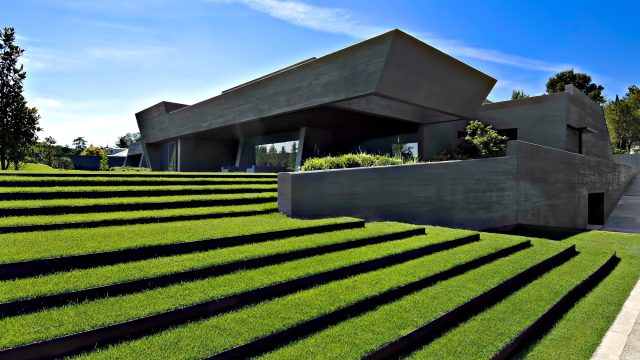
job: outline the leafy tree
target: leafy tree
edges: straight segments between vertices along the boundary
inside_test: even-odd
[[[466,128],[466,135],[458,146],[458,155],[460,155],[472,158],[477,157],[483,158],[504,155],[506,148],[506,143],[508,139],[506,136],[500,136],[497,131],[493,129],[491,125],[486,125],[476,120],[471,120]]]
[[[109,169],[108,156],[106,151],[102,150],[101,154],[100,155],[100,171],[108,171]]]
[[[512,92],[511,99],[513,100],[525,98],[531,97],[529,95],[524,92],[524,90],[513,90]]]
[[[128,133],[118,138],[117,143],[116,141],[116,146],[120,148],[128,148],[134,143],[141,140],[141,136],[139,132],[135,132],[137,133]]]
[[[23,81],[27,78],[23,65],[18,65],[19,59],[25,51],[15,44],[15,30],[11,28],[3,28],[0,32],[0,168],[4,170],[8,168],[11,161],[17,167],[20,159],[28,154],[29,149],[37,142],[37,132],[41,130],[38,126],[39,116],[36,108],[29,108],[23,94]]]
[[[270,166],[277,166],[277,150],[274,144],[271,144],[268,149],[268,153],[267,151],[268,156],[267,165]]]
[[[640,89],[634,85],[629,87],[627,94],[621,100],[617,95],[615,100],[610,102],[604,106],[605,116],[613,149],[617,153],[629,153],[633,147],[640,145]]]
[[[72,144],[76,150],[80,151],[80,152],[86,149],[87,147],[87,142],[84,137],[76,137],[72,142]]]
[[[56,145],[57,141],[53,137],[49,136],[45,137],[44,141],[38,144],[36,152],[39,154],[39,162],[46,165],[53,167],[57,157],[58,153],[58,148]]]
[[[84,149],[80,154],[80,155],[85,156],[102,156],[103,153],[106,154],[106,151],[101,148],[96,146],[90,145],[90,146]]]
[[[75,169],[74,168],[73,161],[68,157],[64,156],[57,158],[54,162],[54,167],[58,169],[71,170]]]
[[[565,85],[572,84],[595,102],[599,104],[605,104],[605,99],[602,94],[604,87],[600,85],[593,83],[591,76],[585,73],[575,73],[573,69],[558,73],[549,79],[546,85],[547,93],[554,93],[563,92]]]

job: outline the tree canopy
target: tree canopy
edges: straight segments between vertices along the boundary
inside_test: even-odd
[[[525,90],[513,90],[512,92],[511,99],[514,100],[518,99],[527,98],[530,96],[523,91]]]
[[[547,93],[556,93],[564,91],[565,85],[572,84],[595,102],[599,104],[604,104],[606,100],[602,94],[604,86],[593,83],[591,76],[585,73],[577,73],[572,69],[564,71],[560,72],[551,77],[546,84]]]
[[[42,129],[38,126],[40,117],[36,108],[29,108],[23,93],[23,82],[26,78],[26,73],[22,64],[19,65],[19,59],[25,51],[15,44],[15,30],[11,28],[2,28],[0,32],[0,168],[5,171],[12,162],[15,168],[19,168],[19,161],[28,154],[30,150],[37,140],[37,133]]]
[[[134,143],[140,140],[141,140],[141,136],[139,132],[135,132],[137,133],[128,133],[122,136],[120,136],[116,142],[116,146],[120,148],[128,148]]]
[[[621,99],[616,96],[615,100],[608,103],[604,106],[605,117],[614,152],[623,153],[628,153],[635,147],[640,145],[640,90],[637,86],[633,85],[628,88],[628,92]]]

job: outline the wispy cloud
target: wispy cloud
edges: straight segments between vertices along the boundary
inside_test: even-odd
[[[160,55],[171,51],[171,49],[167,47],[142,45],[144,46],[126,45],[121,46],[95,47],[86,49],[87,54],[92,57],[98,59],[125,60],[135,58],[154,56]]]
[[[355,18],[351,12],[341,8],[320,7],[308,4],[301,1],[287,0],[206,0],[215,3],[235,3],[244,5],[253,10],[261,12],[295,25],[319,31],[344,35],[359,39],[364,39],[391,30],[386,27],[367,24]],[[554,72],[576,67],[570,64],[556,63],[505,53],[497,50],[474,47],[457,40],[445,39],[430,34],[408,31],[415,36],[435,47],[451,55],[470,58],[500,64],[531,70]]]
[[[63,105],[62,101],[56,99],[48,98],[36,97],[29,101],[29,106],[34,106],[39,109],[48,108],[52,108],[59,107]]]

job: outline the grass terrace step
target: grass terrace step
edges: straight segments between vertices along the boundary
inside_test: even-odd
[[[186,195],[229,194],[269,192],[277,190],[277,184],[259,185],[249,185],[183,185],[153,186],[155,187],[143,186],[79,186],[75,187],[71,186],[67,187],[63,186],[53,187],[0,187],[0,200],[23,200],[46,199],[69,199],[92,198],[129,197],[156,196]]]
[[[333,223],[303,226],[298,228],[294,228],[219,238],[213,238],[187,242],[181,242],[169,244],[151,245],[133,248],[86,254],[53,258],[39,259],[28,261],[0,264],[0,279],[21,278],[66,270],[88,268],[119,263],[153,258],[154,257],[184,254],[221,248],[231,247],[253,243],[268,241],[274,239],[362,227],[364,226],[364,221],[353,221],[351,222]]]
[[[359,359],[379,347],[391,342],[422,325],[443,315],[524,270],[558,253],[567,245],[536,242],[533,248],[526,250],[451,279],[442,282],[379,308],[373,311],[340,323],[328,329],[260,357],[270,359],[295,358],[320,358]],[[366,336],[362,330],[366,328]]]
[[[99,328],[137,318],[133,324],[149,320],[156,321],[157,317],[147,317],[169,311],[177,312],[170,323],[177,324],[176,320],[194,320],[186,315],[195,310],[209,312],[218,308],[211,303],[236,294],[228,300],[227,311],[260,299],[265,296],[277,294],[285,295],[294,291],[312,287],[321,279],[331,281],[388,266],[412,259],[403,255],[408,252],[415,253],[415,256],[423,256],[431,252],[447,249],[439,245],[448,236],[420,236],[323,255],[253,270],[248,270],[218,277],[184,283],[134,294],[104,299],[7,318],[0,320],[0,328],[6,329],[5,336],[0,338],[0,348],[4,349],[65,335]],[[124,323],[118,326],[128,330],[132,324]],[[19,355],[15,352],[8,353],[3,351],[0,356]],[[311,280],[320,274],[327,274],[316,280]],[[156,326],[144,332],[159,328]],[[87,344],[92,349],[94,344]],[[157,315],[162,318],[167,315]]]
[[[146,210],[76,214],[30,216],[0,217],[0,234],[23,232],[46,231],[65,229],[91,228],[113,226],[160,223],[167,222],[210,219],[230,217],[250,216],[277,212],[277,203],[272,201],[267,203],[244,205],[204,207],[156,210]]]
[[[522,357],[526,359],[586,359],[590,358],[620,311],[626,299],[638,280],[638,269],[640,269],[640,249],[638,245],[640,239],[637,234],[611,233],[596,231],[582,233],[573,237],[568,240],[576,243],[582,254],[601,254],[606,257],[614,251],[622,259],[613,272],[585,297],[581,300],[554,326],[552,330]]]
[[[183,281],[190,281],[234,272],[243,269],[257,268],[300,259],[409,237],[424,234],[424,228],[395,223],[375,223],[364,229],[355,229],[276,240],[264,243],[217,250],[207,252],[104,267],[57,274],[42,277],[0,282],[0,292],[11,296],[8,300],[0,295],[0,317],[16,314],[22,312],[38,310],[48,306],[56,306],[75,301],[126,294],[152,288],[167,286]],[[43,293],[36,293],[47,289],[50,291]],[[73,290],[64,290],[71,285]]]
[[[217,173],[205,172],[128,172],[81,171],[40,172],[6,171],[0,171],[0,177],[9,177],[13,176],[28,177],[64,177],[68,178],[81,177],[94,177],[101,178],[124,177],[156,177],[179,178],[226,178],[230,177],[241,178],[277,178],[277,174],[273,173],[257,173],[235,172],[224,173],[220,172]]]
[[[148,246],[184,243],[212,239],[219,240],[222,246],[231,237],[256,234],[334,224],[350,224],[354,227],[363,227],[362,220],[351,218],[336,218],[312,220],[292,219],[280,214],[267,214],[241,218],[228,218],[193,221],[182,221],[170,223],[136,225],[87,229],[76,229],[0,235],[0,264],[86,254],[144,247]]]
[[[94,199],[50,200],[27,200],[5,201],[0,202],[0,216],[58,215],[62,214],[108,212],[113,211],[153,210],[168,209],[203,207],[226,205],[237,205],[256,204],[277,201],[277,192],[265,192],[253,194],[232,194],[150,197]]]
[[[71,178],[53,177],[4,176],[0,178],[0,186],[13,187],[42,187],[65,186],[105,186],[109,185],[114,186],[155,186],[178,185],[218,185],[265,184],[277,184],[277,178],[247,178],[237,177],[211,178],[183,178],[161,177],[141,177],[137,176],[121,177],[73,177]]]
[[[489,359],[502,348],[506,345],[564,295],[606,261],[608,256],[601,254],[582,254],[548,273],[512,295],[500,303],[466,322],[435,341],[428,346],[412,354],[411,359],[437,358],[439,354],[445,353],[454,358],[468,359],[473,358],[480,358]]]
[[[193,323],[145,338],[113,347],[90,355],[92,357],[102,358],[140,356],[142,349],[155,349],[148,355],[153,357],[166,351],[166,356],[174,357],[182,351],[187,358],[203,358],[285,329],[293,329],[296,325],[338,310],[377,295],[429,277],[456,266],[514,245],[514,242],[504,242],[480,242],[419,258],[411,261],[324,285],[270,301],[265,302],[231,313],[210,318],[197,323]],[[246,354],[224,354],[230,358],[247,358],[251,356]],[[165,341],[165,345],[155,346]]]

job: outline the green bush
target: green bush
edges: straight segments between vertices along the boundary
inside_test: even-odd
[[[491,125],[486,125],[479,121],[475,120],[471,120],[466,127],[466,136],[460,140],[454,152],[448,151],[443,151],[433,156],[430,161],[464,160],[471,158],[483,158],[501,156],[505,155],[508,137],[499,135],[497,131],[493,129]]]
[[[72,161],[69,157],[61,157],[54,160],[54,165],[53,167],[57,169],[71,170],[75,169]]]
[[[406,162],[399,158],[395,158],[387,155],[375,155],[363,153],[356,154],[347,154],[339,156],[330,156],[319,158],[310,158],[306,160],[300,170],[305,171],[322,170],[348,168],[394,165],[398,165],[410,162],[415,162],[415,160],[407,161]]]

